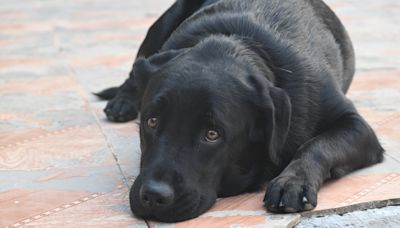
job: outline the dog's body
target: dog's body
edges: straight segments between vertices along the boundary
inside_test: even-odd
[[[229,196],[255,190],[269,181],[265,198],[265,207],[272,212],[293,212],[313,209],[317,202],[317,191],[325,180],[342,176],[352,171],[381,161],[383,151],[373,131],[358,113],[352,104],[344,95],[348,89],[354,73],[354,56],[351,42],[345,30],[333,12],[321,0],[178,0],[150,29],[141,47],[129,78],[118,90],[112,89],[103,91],[99,96],[112,99],[104,110],[110,120],[123,122],[136,118],[139,109],[141,113],[141,172],[131,191],[131,208],[136,215],[163,221],[177,221],[194,217],[205,211],[214,203],[217,196]]]

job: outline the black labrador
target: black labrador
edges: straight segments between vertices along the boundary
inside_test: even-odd
[[[264,202],[266,209],[272,212],[296,212],[313,209],[317,203],[317,192],[325,180],[340,177],[350,172],[383,161],[383,150],[374,132],[345,96],[354,75],[355,62],[352,44],[342,24],[332,11],[320,0],[177,0],[150,28],[141,46],[129,77],[120,87],[107,89],[97,95],[110,100],[104,110],[110,121],[123,122],[135,119],[140,111],[140,135],[141,149],[140,174],[135,181],[130,193],[130,203],[133,213],[139,217],[167,222],[181,221],[198,216],[212,206],[218,197],[225,197],[258,190],[268,182]]]

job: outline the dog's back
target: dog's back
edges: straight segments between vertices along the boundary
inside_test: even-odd
[[[286,50],[273,56],[279,62],[278,55],[281,54],[285,61],[292,55],[301,55],[303,59],[301,61],[302,66],[307,65],[311,68],[319,68],[318,64],[322,64],[334,77],[342,91],[346,92],[351,82],[354,72],[354,57],[352,44],[344,28],[334,13],[320,0],[288,0],[284,1],[274,0],[221,0],[217,1],[206,1],[203,7],[182,23],[166,42],[163,47],[164,50],[179,48],[186,45],[190,46],[202,39],[202,33],[207,36],[211,33],[218,34],[222,33],[233,35],[246,36],[256,40],[269,48],[270,54],[274,55],[273,49]],[[291,68],[296,66],[284,66],[287,71]],[[292,62],[298,64],[299,58]],[[310,80],[318,80],[316,77]]]

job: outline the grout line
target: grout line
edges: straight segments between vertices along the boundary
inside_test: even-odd
[[[386,148],[385,151],[384,156],[390,157],[390,158],[394,160],[400,164],[400,160],[397,158],[393,156],[387,152],[386,153]],[[383,145],[385,145],[384,143]]]
[[[76,77],[76,72],[74,68],[61,52],[63,52],[63,48],[60,41],[59,36],[59,35],[55,29],[53,27],[53,44],[55,47],[60,58],[64,65],[68,68],[69,72],[68,76],[73,80],[76,82],[79,94],[82,99],[92,114],[96,121],[96,125],[97,125],[100,131],[103,136],[107,146],[111,152],[114,159],[118,168],[118,169],[127,188],[129,191],[129,185],[127,179],[127,178],[124,174],[122,169],[119,163],[117,155],[106,134],[102,126],[98,117],[93,109],[92,109],[88,100],[87,92],[80,82]]]
[[[118,159],[117,153],[116,155],[114,148],[110,142],[108,138],[102,125],[101,124],[99,119],[95,111],[91,108],[90,104],[86,95],[86,91],[82,86],[80,82],[76,79],[75,74],[76,76],[76,72],[73,67],[73,66],[66,61],[66,63],[65,63],[68,68],[70,72],[70,77],[74,80],[75,80],[78,86],[81,93],[81,97],[92,114],[96,121],[96,125],[97,125],[101,133],[102,134],[107,146],[109,149],[116,163],[116,165],[122,177],[124,183],[128,190],[129,190],[129,186],[127,177],[125,176]]]
[[[107,146],[109,149],[115,161],[119,171],[123,179],[123,181],[128,190],[129,190],[130,186],[129,188],[128,180],[123,171],[119,162],[118,157],[106,134],[105,133],[103,128],[97,115],[96,115],[92,109],[91,108],[92,113],[94,116],[96,120],[96,122],[100,131],[103,136]]]
[[[396,173],[392,173],[383,178],[379,181],[374,184],[375,185],[370,186],[359,192],[355,194],[346,200],[336,205],[335,207],[341,207],[350,205],[356,201],[357,200],[375,190],[379,188],[385,184],[389,182],[395,178],[400,176],[400,174]]]
[[[372,124],[372,125],[378,128],[388,123],[389,122],[398,118],[400,118],[400,113],[397,113],[390,115],[387,117],[381,120],[377,121],[373,123]]]
[[[29,139],[23,139],[23,140],[8,144],[4,146],[0,145],[0,150],[3,149],[7,149],[11,147],[20,146],[24,144],[39,140],[45,137],[49,137],[61,134],[66,133],[73,130],[83,130],[83,129],[91,127],[93,125],[88,125],[86,126],[74,126],[60,129],[55,131],[49,132],[45,134],[36,136]]]
[[[85,202],[96,198],[102,196],[106,194],[107,193],[94,193],[90,195],[74,201],[71,203],[64,204],[58,207],[54,208],[53,209],[31,217],[23,219],[23,220],[17,222],[10,226],[11,227],[19,227],[27,224],[34,221],[61,211],[74,206],[81,204]]]

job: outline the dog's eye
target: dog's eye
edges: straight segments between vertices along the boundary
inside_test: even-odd
[[[156,119],[158,118],[149,118],[147,121],[147,123],[148,127],[153,128],[157,127],[158,120]]]
[[[206,141],[211,142],[215,142],[220,136],[218,132],[214,130],[211,130],[207,131],[207,132],[205,137]]]

